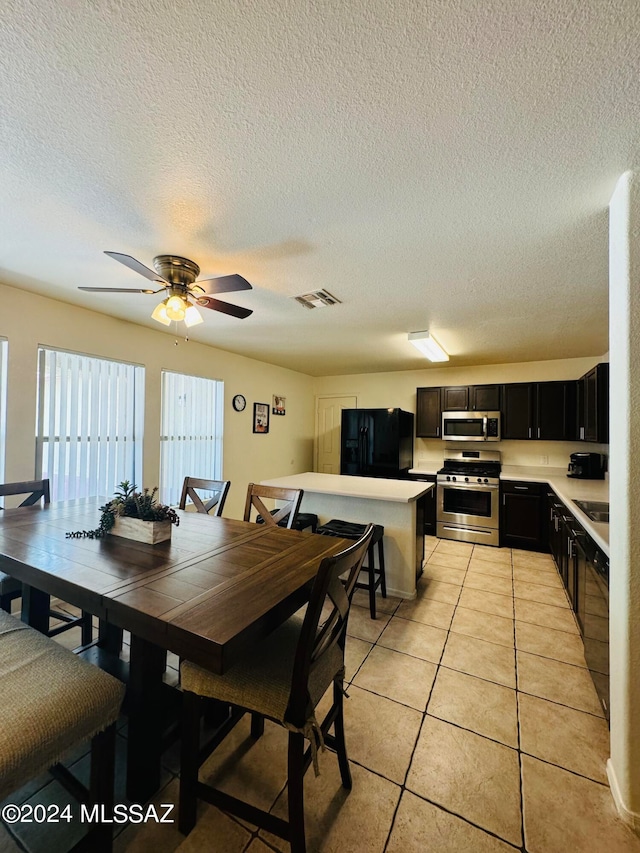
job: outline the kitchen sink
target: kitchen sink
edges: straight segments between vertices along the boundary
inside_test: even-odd
[[[573,501],[592,521],[599,522],[609,523],[609,503],[598,501],[589,501],[575,500]]]

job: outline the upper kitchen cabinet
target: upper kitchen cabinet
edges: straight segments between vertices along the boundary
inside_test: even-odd
[[[468,411],[470,407],[469,404],[469,386],[442,387],[442,411]]]
[[[536,419],[533,437],[542,440],[576,440],[576,381],[554,381],[537,383],[536,390]]]
[[[501,385],[478,385],[469,387],[469,399],[470,409],[474,411],[501,411]]]
[[[597,365],[578,381],[578,438],[588,441],[603,443],[608,443],[609,439],[608,421],[609,417],[609,363],[602,363]]]
[[[476,386],[451,386],[442,388],[442,411],[500,411],[501,395],[499,385],[478,385]]]
[[[426,387],[417,389],[416,436],[426,438],[441,438],[441,387]]]
[[[502,439],[529,439],[534,437],[535,383],[515,383],[502,385]]]
[[[570,440],[575,439],[576,381],[551,381],[553,382],[508,384],[502,387],[502,404],[503,420],[502,439]]]

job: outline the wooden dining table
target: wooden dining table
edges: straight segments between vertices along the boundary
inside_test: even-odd
[[[23,582],[22,620],[43,631],[48,625],[49,596],[59,598],[98,617],[106,629],[93,649],[95,662],[108,659],[108,651],[117,653],[120,643],[112,641],[121,629],[131,633],[126,707],[128,715],[127,795],[132,802],[144,802],[159,788],[163,742],[163,681],[167,650],[220,674],[225,673],[249,646],[269,634],[307,601],[311,585],[322,559],[351,545],[350,541],[179,510],[180,525],[172,527],[171,541],[150,545],[110,535],[100,539],[66,537],[66,532],[96,528],[101,499],[87,499],[5,510],[0,513],[0,569]]]

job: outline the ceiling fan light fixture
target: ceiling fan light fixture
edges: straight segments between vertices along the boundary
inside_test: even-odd
[[[170,320],[177,321],[184,321],[188,303],[181,297],[175,295],[168,298],[165,303],[166,307],[166,313]]]
[[[197,308],[193,305],[189,305],[185,312],[184,321],[186,326],[189,327],[199,324],[203,322],[203,318]]]
[[[433,362],[444,362],[449,360],[449,355],[427,330],[418,332],[412,332],[408,334],[408,340],[428,359]]]
[[[151,318],[162,324],[167,326],[171,324],[171,319],[168,317],[166,307],[165,301],[159,303],[151,314]]]

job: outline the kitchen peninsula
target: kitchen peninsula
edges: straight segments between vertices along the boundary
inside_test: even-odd
[[[411,599],[416,596],[416,578],[421,570],[423,557],[422,514],[421,498],[435,487],[430,483],[308,472],[261,481],[263,485],[304,489],[301,512],[312,512],[318,515],[321,524],[335,518],[358,523],[375,523],[385,526],[384,546],[388,595]]]

